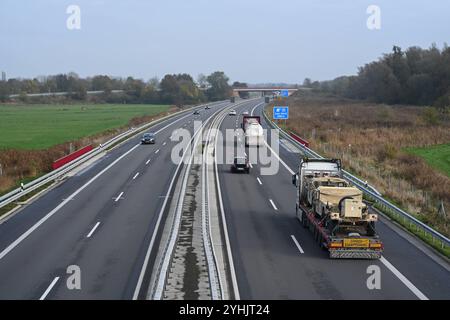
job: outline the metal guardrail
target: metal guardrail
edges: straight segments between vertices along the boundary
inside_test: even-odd
[[[128,130],[116,136],[75,160],[71,162],[26,184],[23,185],[23,188],[18,188],[0,197],[0,208],[1,208],[17,200],[31,192],[39,188],[52,181],[54,181],[63,176],[78,166],[86,162],[116,143],[129,136],[134,135],[143,130],[149,127],[183,113],[187,111],[183,110],[145,124],[139,127]],[[212,103],[202,105],[193,107],[187,110],[190,110],[204,107],[207,105],[211,105]]]
[[[431,239],[432,243],[437,242],[440,244],[443,249],[450,246],[450,239],[440,233],[422,222],[410,214],[384,199],[378,191],[357,177],[344,170],[343,171],[343,177],[354,184],[358,188],[366,194],[370,198],[383,207],[386,212],[393,214],[411,227],[414,227],[416,232],[422,233],[426,238],[427,234]],[[274,128],[279,130],[280,134],[301,149],[307,157],[322,158],[322,156],[309,148],[304,146],[294,139],[269,118],[264,109],[263,115],[268,124]]]

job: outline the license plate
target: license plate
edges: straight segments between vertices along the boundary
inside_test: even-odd
[[[369,239],[344,239],[344,247],[357,248],[368,248],[369,246]]]

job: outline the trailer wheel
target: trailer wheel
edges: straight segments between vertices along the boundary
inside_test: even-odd
[[[318,236],[319,234],[317,228],[314,228],[314,239],[317,243],[318,241]]]
[[[307,228],[308,226],[308,221],[306,215],[304,211],[302,211],[302,224],[304,228]]]
[[[325,245],[324,244],[324,239],[322,234],[320,234],[319,239],[319,245],[322,250],[326,249]]]

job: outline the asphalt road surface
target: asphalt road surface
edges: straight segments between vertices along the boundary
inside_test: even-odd
[[[157,217],[168,191],[169,185],[176,168],[171,159],[172,147],[177,143],[170,140],[173,131],[183,127],[193,132],[194,120],[204,120],[227,104],[222,102],[214,104],[210,110],[200,109],[200,115],[195,115],[190,111],[148,129],[156,133],[156,143],[152,145],[140,145],[140,135],[112,151],[106,156],[50,191],[0,225],[0,299],[131,299],[136,287],[150,239],[154,231]],[[81,273],[81,290],[67,288],[67,281],[73,284],[72,271],[66,269],[72,265],[78,266]]]
[[[279,148],[279,155],[285,165],[280,163],[278,173],[274,175],[260,175],[260,163],[253,163],[250,175],[231,173],[229,165],[225,164],[218,167],[225,212],[238,285],[241,299],[426,299],[450,299],[450,274],[447,269],[435,261],[392,229],[389,224],[378,222],[378,230],[386,248],[382,260],[330,260],[326,251],[320,248],[309,231],[303,228],[295,216],[296,188],[292,185],[291,175],[297,169],[300,155],[287,143],[281,142]],[[369,290],[367,281],[372,272],[372,265],[379,266],[381,288]],[[261,101],[257,101],[238,109],[238,115],[245,111],[262,116],[262,108]],[[234,128],[243,121],[230,115],[222,124],[221,130]],[[263,119],[263,128],[270,128]],[[228,149],[233,148],[233,144],[227,144]],[[270,142],[270,133],[267,140]]]

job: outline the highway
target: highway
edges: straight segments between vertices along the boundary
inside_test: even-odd
[[[0,223],[0,299],[125,299],[142,298],[152,267],[154,256],[149,254],[150,244],[159,240],[158,233],[163,229],[165,209],[169,199],[173,198],[171,182],[176,180],[177,165],[171,161],[171,152],[177,142],[169,139],[174,131],[184,127],[193,133],[195,120],[205,120],[231,104],[217,101],[208,111],[201,107],[199,116],[188,111],[156,125],[147,131],[156,132],[156,145],[140,145],[140,135],[129,140],[50,190],[26,207]],[[378,224],[378,230],[386,248],[382,260],[330,260],[326,251],[320,249],[310,232],[303,228],[295,216],[296,189],[291,182],[291,176],[298,166],[300,154],[293,144],[281,140],[278,157],[282,160],[276,175],[260,175],[261,162],[252,163],[251,174],[232,174],[229,164],[218,164],[218,174],[233,268],[231,272],[236,275],[239,298],[244,299],[450,299],[450,273],[448,265],[442,264],[440,258],[429,252],[384,218]],[[226,116],[219,127],[225,137],[225,129],[239,129],[244,111],[261,116],[264,104],[262,98],[236,104],[237,116]],[[69,289],[67,268],[72,265],[79,266],[81,273],[81,290]],[[381,288],[369,290],[367,286],[368,268],[374,265],[380,268],[381,274]],[[225,152],[233,152],[234,144],[224,142]],[[263,119],[262,125],[267,130],[269,126]],[[243,139],[237,143],[243,149]],[[274,152],[261,146],[262,151]]]
[[[140,145],[140,135],[128,141],[98,161],[51,190],[28,206],[5,221],[0,226],[0,299],[131,299],[137,286],[150,240],[154,232],[159,213],[166,197],[171,196],[168,189],[177,165],[171,162],[171,149],[177,143],[170,140],[173,131],[183,127],[193,132],[194,120],[204,120],[227,104],[222,102],[214,104],[210,110],[200,109],[200,115],[193,115],[192,110],[159,124],[148,130],[156,133],[156,145]],[[72,265],[79,266],[81,273],[81,290],[69,290],[66,284],[68,277],[67,268]]]
[[[277,175],[260,175],[260,163],[252,163],[251,175],[230,173],[229,166],[225,164],[218,167],[227,224],[240,295],[241,299],[450,299],[450,272],[400,235],[391,228],[392,223],[378,222],[378,229],[385,246],[384,256],[380,261],[366,260],[330,260],[326,251],[320,249],[310,232],[303,228],[295,216],[295,205],[296,189],[292,184],[291,176],[298,166],[300,154],[295,152],[291,146],[282,141],[279,150],[279,156],[285,165],[281,164]],[[381,273],[381,289],[369,290],[367,286],[368,273],[367,268],[372,265],[379,266]],[[238,115],[245,111],[262,116],[262,105],[260,100],[238,109]],[[223,121],[221,131],[235,127],[242,121],[230,116]],[[232,152],[232,145],[227,144],[228,152]],[[268,125],[263,121],[263,128],[268,129]],[[267,140],[270,142],[270,133]]]

